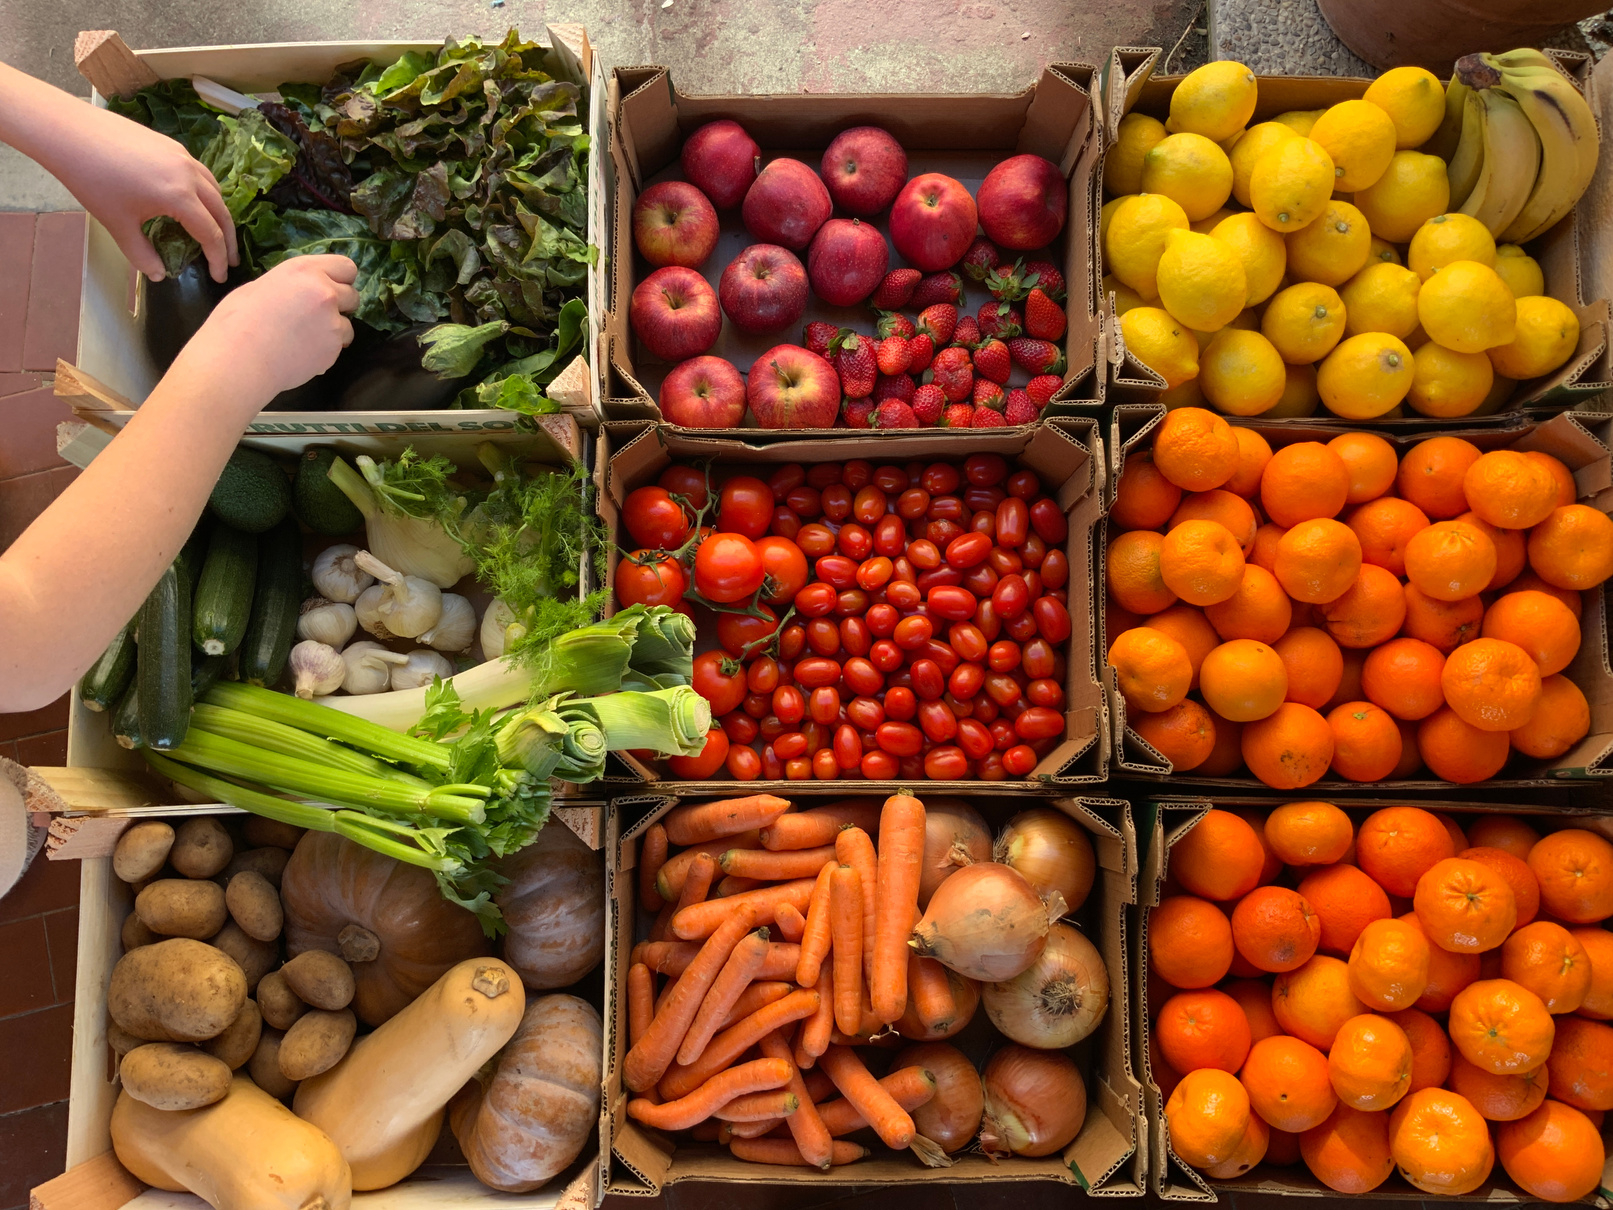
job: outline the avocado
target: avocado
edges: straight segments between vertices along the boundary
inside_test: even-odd
[[[299,459],[293,487],[293,506],[297,519],[308,528],[318,533],[334,536],[345,535],[361,527],[365,518],[349,499],[328,477],[328,471],[338,454],[334,447],[316,446],[307,449]]]
[[[292,491],[287,476],[276,461],[266,455],[247,448],[237,448],[228,461],[212,491],[209,502],[211,510],[219,520],[239,531],[255,534],[266,532],[280,522],[292,508]]]

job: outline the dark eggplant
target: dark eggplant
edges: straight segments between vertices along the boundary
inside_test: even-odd
[[[297,389],[277,397],[267,410],[402,411],[443,409],[449,406],[459,391],[474,382],[474,376],[445,380],[420,365],[424,350],[418,337],[434,325],[420,324],[389,336],[355,321],[355,339],[329,371]]]
[[[177,274],[158,281],[145,280],[143,305],[145,347],[159,373],[166,372],[182,348],[201,326],[213,308],[238,282],[216,283],[210,277],[205,258],[197,258]]]

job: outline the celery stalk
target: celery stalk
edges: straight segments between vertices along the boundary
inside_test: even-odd
[[[421,788],[429,788],[428,782],[385,762],[302,730],[237,710],[203,703],[193,706],[192,722],[209,733],[316,764],[361,775],[391,780]]]
[[[338,710],[267,689],[230,682],[218,682],[203,699],[206,703],[230,708],[346,744],[388,759],[445,774],[453,758],[449,746],[403,734],[423,713],[424,691],[419,691],[422,705],[405,728],[391,729],[351,712]],[[360,702],[397,697],[396,692],[330,701]]]

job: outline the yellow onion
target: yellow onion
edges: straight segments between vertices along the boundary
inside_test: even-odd
[[[941,882],[964,866],[992,860],[992,841],[989,829],[980,814],[959,798],[926,799],[926,830],[918,902],[920,909],[925,908]]]
[[[941,884],[908,942],[920,955],[932,957],[966,977],[986,982],[1012,979],[1032,964],[1043,948],[1050,925],[1049,909],[1033,887],[1013,869],[991,861],[962,868]]]
[[[918,1066],[929,1071],[935,1078],[937,1090],[933,1098],[911,1113],[917,1133],[935,1143],[946,1153],[954,1153],[969,1145],[978,1132],[983,1114],[984,1100],[980,1077],[972,1064],[955,1046],[940,1042],[927,1042],[905,1048],[893,1060],[891,1070],[896,1071],[909,1066]]]
[[[1041,1049],[1064,1049],[1087,1038],[1103,1019],[1110,1001],[1110,984],[1106,964],[1093,944],[1074,927],[1061,921],[1051,927],[1044,948],[1033,964],[1014,979],[984,985],[981,995],[990,1020],[1005,1035],[1015,1042]]]
[[[1075,1139],[1085,1121],[1087,1098],[1084,1082],[1073,1061],[1061,1052],[1010,1045],[995,1053],[983,1072],[984,1116],[979,1140],[988,1157],[1010,1154],[1036,1158],[1060,1151]]]
[[[1096,871],[1094,850],[1086,831],[1074,820],[1054,808],[1039,807],[1017,814],[998,837],[994,847],[994,860],[1015,869],[1051,903],[1051,893],[1057,892],[1065,902],[1061,914],[1073,913],[1084,903],[1092,888]]]
[[[962,1031],[972,1019],[980,1003],[980,984],[938,964],[936,968],[944,972],[951,992],[955,1013],[944,1019],[926,1022],[920,1015],[917,999],[911,992],[914,981],[913,971],[916,964],[930,963],[936,960],[913,954],[909,963],[909,994],[903,1015],[893,1025],[902,1037],[914,1042],[932,1042],[951,1037]]]

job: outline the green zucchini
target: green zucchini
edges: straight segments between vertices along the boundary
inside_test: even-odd
[[[224,655],[234,650],[242,641],[251,615],[258,558],[258,537],[220,523],[215,525],[192,602],[192,640],[207,655]]]
[[[134,634],[135,625],[132,620],[115,637],[104,652],[84,675],[79,686],[80,699],[88,710],[102,712],[114,708],[127,689],[134,676],[136,657]]]
[[[287,517],[259,540],[255,598],[245,635],[237,651],[239,679],[253,686],[273,687],[280,679],[296,635],[296,627],[302,599],[302,536],[296,521]]]
[[[139,725],[139,704],[138,683],[131,683],[119,702],[112,716],[112,730],[118,745],[131,750],[143,748],[144,744]]]
[[[193,649],[191,655],[191,694],[193,702],[199,700],[221,679],[229,664],[229,657],[222,655],[207,655]]]
[[[142,609],[140,624],[141,641],[137,651],[138,733],[148,747],[167,751],[181,744],[188,729],[191,705],[190,616],[189,586],[183,568],[177,562],[164,571]]]

